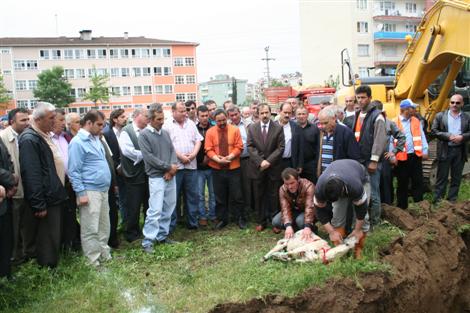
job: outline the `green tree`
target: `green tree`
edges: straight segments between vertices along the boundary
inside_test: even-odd
[[[276,79],[272,79],[270,83],[270,87],[283,87],[288,86],[288,85],[284,83],[280,80]]]
[[[34,96],[41,101],[49,102],[59,107],[65,107],[69,104],[75,101],[75,97],[71,95],[71,85],[64,76],[64,70],[61,66],[57,66],[50,69],[44,71],[38,75],[38,80],[37,87],[34,91]]]
[[[235,77],[232,77],[232,102],[235,106],[236,105],[238,100],[237,87],[237,81]]]
[[[107,85],[109,78],[107,75],[101,75],[97,74],[96,68],[93,66],[93,75],[90,79],[91,84],[90,91],[85,94],[83,98],[84,100],[88,100],[92,101],[96,105],[98,102],[103,103],[108,103],[110,94],[109,93],[109,89]]]
[[[9,102],[11,99],[9,92],[9,90],[7,90],[4,84],[3,77],[4,76],[0,75],[0,104],[3,104]]]

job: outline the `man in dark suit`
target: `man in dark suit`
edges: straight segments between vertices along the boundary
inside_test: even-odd
[[[109,122],[109,126],[103,133],[106,141],[111,151],[114,165],[114,169],[116,173],[116,180],[118,188],[118,196],[119,208],[122,224],[125,225],[126,221],[126,185],[123,176],[119,175],[121,160],[121,153],[118,140],[123,128],[127,123],[127,117],[125,111],[122,109],[117,109],[111,112]],[[116,200],[116,195],[113,190],[108,197],[110,204],[110,210],[111,228],[112,230],[117,228],[117,224],[118,218],[117,213],[114,209]],[[117,239],[114,241],[114,236],[110,236],[110,247],[117,247]]]
[[[283,129],[285,146],[284,147],[284,151],[282,155],[282,170],[289,167],[292,168],[301,168],[301,162],[300,158],[303,153],[302,145],[301,144],[303,137],[301,137],[301,133],[298,124],[292,121],[293,111],[293,107],[288,101],[282,103],[279,109],[279,118],[278,123]]]
[[[257,213],[257,222],[256,231],[262,231],[270,221],[271,215],[279,210],[279,203],[278,190],[280,186],[281,179],[282,163],[281,161],[284,150],[284,137],[283,128],[277,123],[271,121],[271,116],[270,107],[266,104],[260,104],[258,107],[259,121],[251,125],[248,129],[248,135],[247,144],[250,157],[249,170],[254,187],[255,209]],[[269,199],[269,205],[266,205],[262,202]]]
[[[433,121],[431,134],[438,139],[438,167],[437,178],[434,201],[436,202],[445,196],[448,181],[449,169],[451,174],[451,180],[449,189],[447,199],[451,201],[456,201],[458,196],[462,175],[464,165],[467,160],[468,151],[467,150],[467,142],[470,141],[470,116],[466,113],[462,111],[463,103],[463,97],[459,94],[454,94],[450,100],[449,109],[443,112],[438,113]]]

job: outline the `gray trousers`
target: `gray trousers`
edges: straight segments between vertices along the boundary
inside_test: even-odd
[[[348,207],[351,200],[345,197],[343,197],[332,203],[333,216],[331,220],[331,225],[336,228],[341,227],[346,227],[347,215]],[[362,228],[363,232],[368,232],[370,227],[369,216],[368,212],[365,216],[364,221]],[[367,195],[367,204],[370,200],[371,190],[370,183],[366,183],[364,186],[365,191]],[[353,223],[352,228],[354,229],[356,219],[355,215],[355,211],[353,209]]]
[[[445,195],[448,183],[449,171],[451,176],[450,185],[447,199],[451,201],[456,201],[457,199],[461,181],[463,168],[465,163],[462,157],[462,147],[454,147],[448,146],[448,155],[447,159],[443,161],[439,161],[438,165],[437,178],[435,190],[435,200],[437,201],[444,197]]]

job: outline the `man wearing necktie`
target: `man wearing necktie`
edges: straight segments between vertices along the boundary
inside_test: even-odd
[[[259,121],[251,125],[248,129],[248,136],[247,143],[250,160],[250,178],[254,180],[254,187],[255,209],[257,213],[256,223],[257,221],[256,231],[262,231],[270,221],[272,214],[279,212],[279,200],[278,191],[280,184],[282,167],[281,160],[284,149],[284,137],[283,128],[277,123],[272,122],[270,108],[267,104],[260,104],[258,107]]]

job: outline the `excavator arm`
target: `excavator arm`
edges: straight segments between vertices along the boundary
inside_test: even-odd
[[[436,113],[442,110],[446,103],[449,92],[458,73],[465,61],[465,57],[470,57],[470,0],[442,0],[437,2],[426,14],[421,22],[413,39],[409,41],[409,45],[402,62],[397,66],[396,79],[396,84],[391,96],[395,99],[409,98],[414,101],[425,98],[422,109],[428,121],[432,121]],[[436,78],[444,72],[449,66],[449,71],[437,99],[429,104],[426,90]]]

